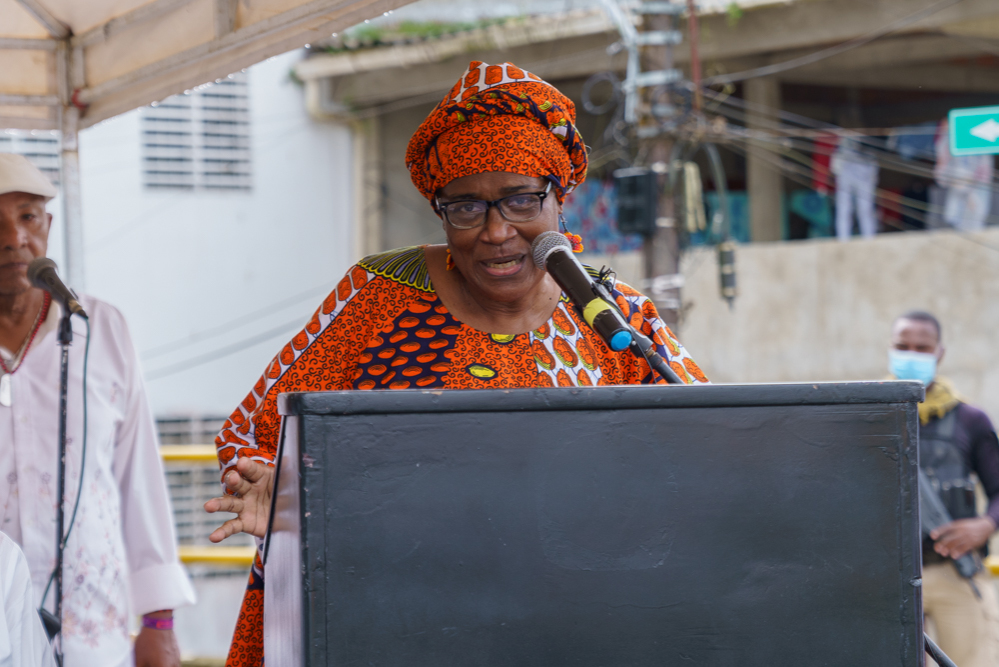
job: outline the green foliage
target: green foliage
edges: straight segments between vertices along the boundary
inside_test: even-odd
[[[324,52],[336,53],[359,48],[368,48],[428,39],[433,39],[505,23],[511,19],[505,18],[495,18],[469,22],[432,22],[404,21],[398,24],[388,26],[368,24],[361,24],[345,32],[342,38],[335,43],[321,47]]]
[[[381,42],[387,31],[383,28],[379,26],[368,24],[360,24],[348,32],[351,36],[359,41],[364,43],[371,42],[377,43]]]
[[[503,22],[500,20],[493,19],[473,22],[459,22],[453,23],[404,21],[393,31],[405,36],[423,38],[437,38],[447,34],[452,34],[472,30]]]
[[[743,10],[734,0],[726,6],[727,22],[730,28],[735,28],[743,15]]]

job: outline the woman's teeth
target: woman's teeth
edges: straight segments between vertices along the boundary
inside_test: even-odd
[[[493,263],[487,262],[486,264],[489,268],[500,269],[510,268],[515,266],[519,263],[520,259],[515,259],[506,262],[498,263]]]

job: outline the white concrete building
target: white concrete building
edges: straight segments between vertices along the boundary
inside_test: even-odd
[[[176,414],[228,414],[254,383],[268,361],[305,321],[355,259],[351,187],[351,136],[347,125],[312,120],[306,112],[301,87],[289,76],[300,52],[290,52],[245,70],[246,85],[218,85],[184,94],[159,108],[138,109],[81,132],[81,167],[85,244],[83,289],[117,306],[128,320],[145,368],[152,406],[157,416]],[[234,132],[247,137],[220,146],[218,136]],[[178,136],[192,144],[186,152],[176,144]],[[233,100],[248,107],[247,112],[233,111]],[[166,174],[188,170],[190,177]],[[236,175],[221,173],[234,166]]]

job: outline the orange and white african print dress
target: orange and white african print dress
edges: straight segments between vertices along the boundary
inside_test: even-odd
[[[454,389],[613,385],[648,383],[653,381],[648,365],[628,351],[612,352],[563,299],[548,322],[535,331],[516,335],[487,334],[457,321],[437,297],[429,278],[422,246],[390,251],[363,259],[349,271],[300,332],[273,359],[258,382],[226,422],[216,441],[223,477],[241,456],[270,463],[276,454],[280,421],[276,406],[278,394],[288,392],[345,390]],[[661,320],[651,300],[619,282],[610,292],[633,325],[653,339],[659,352],[681,378],[691,385],[708,380]],[[227,662],[228,667],[260,667],[263,655],[263,572],[258,558],[253,567]]]

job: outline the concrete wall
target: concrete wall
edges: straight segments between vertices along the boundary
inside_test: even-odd
[[[382,229],[381,238],[382,250],[421,244],[444,243],[445,237],[441,219],[436,216],[428,202],[414,186],[405,163],[405,153],[410,139],[423,121],[434,108],[435,104],[427,104],[387,113],[379,118],[380,144],[382,171]],[[460,75],[465,64],[455,64],[456,77]]]
[[[681,340],[715,382],[765,382],[880,379],[887,374],[887,349],[891,321],[903,311],[919,308],[931,311],[941,320],[946,354],[939,372],[951,378],[968,399],[999,419],[999,228],[972,235],[944,231],[891,234],[843,243],[831,239],[741,246],[736,255],[739,295],[731,312],[718,294],[717,262],[710,249],[692,251],[685,256],[684,271],[687,281],[682,298],[691,305],[680,333]]]

